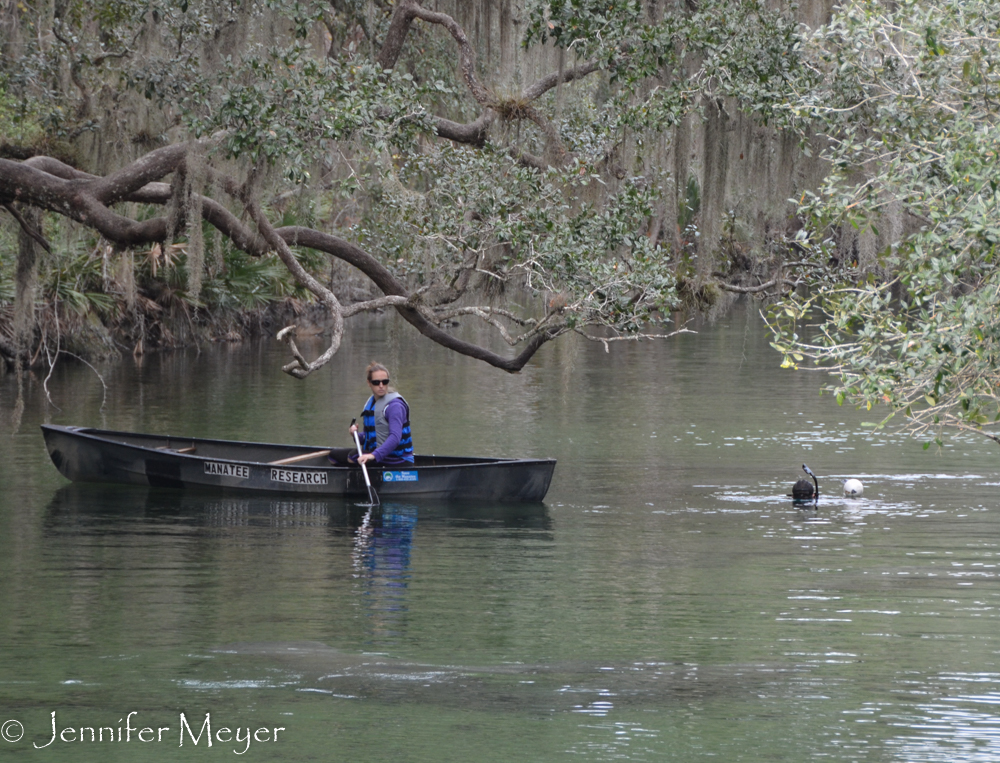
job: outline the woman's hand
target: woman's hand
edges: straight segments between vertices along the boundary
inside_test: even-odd
[[[352,424],[349,429],[349,432],[353,434],[359,431],[357,425],[352,423]]]
[[[374,461],[375,457],[373,453],[366,453],[358,456],[357,461],[360,464],[366,463],[370,461]]]

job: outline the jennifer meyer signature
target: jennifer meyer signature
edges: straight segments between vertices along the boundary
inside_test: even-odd
[[[95,743],[172,743],[176,741],[179,747],[204,745],[209,748],[216,744],[232,744],[234,754],[243,755],[250,749],[251,742],[261,743],[278,742],[279,732],[286,731],[285,727],[234,727],[217,725],[213,728],[211,714],[206,712],[203,720],[189,719],[184,712],[179,713],[178,726],[143,726],[134,716],[138,716],[138,711],[132,711],[118,721],[118,726],[64,726],[57,724],[56,711],[51,711],[51,729],[46,731],[47,737],[31,742],[34,749],[46,749],[54,744]],[[19,742],[25,734],[25,727],[19,720],[11,719],[0,725],[0,738],[9,743]]]

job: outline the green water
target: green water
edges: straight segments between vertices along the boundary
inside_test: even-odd
[[[872,418],[817,395],[820,375],[780,371],[752,311],[662,344],[611,347],[570,339],[544,349],[523,374],[509,376],[435,347],[390,317],[373,319],[349,337],[332,367],[303,382],[281,374],[282,350],[275,342],[213,347],[99,367],[105,384],[87,367],[66,362],[47,381],[53,405],[46,405],[42,374],[26,380],[27,409],[16,433],[8,422],[17,387],[10,375],[0,378],[0,723],[11,719],[0,757],[13,760],[140,761],[253,758],[271,761],[702,761],[992,761],[1000,758],[1000,637],[997,630],[1000,449],[970,438],[938,451],[897,435],[874,438],[860,423]],[[348,502],[212,495],[68,483],[50,465],[37,426],[46,422],[246,440],[347,445],[346,428],[367,397],[362,370],[370,359],[382,359],[409,405],[419,453],[557,457],[551,492],[542,505],[388,504],[375,516]],[[804,461],[821,477],[818,510],[795,508],[786,496]],[[863,500],[840,498],[839,478],[863,479]]]

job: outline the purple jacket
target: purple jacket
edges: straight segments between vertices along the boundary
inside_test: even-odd
[[[398,446],[402,436],[403,425],[408,417],[408,408],[404,402],[398,398],[387,403],[384,413],[389,425],[389,434],[385,441],[373,451],[376,463],[388,465],[404,464],[409,462],[391,455]],[[357,460],[357,454],[350,454],[349,459],[353,462]]]
[[[405,403],[398,398],[389,402],[385,409],[385,415],[389,425],[389,434],[385,441],[373,452],[376,463],[385,464],[401,464],[409,462],[391,455],[398,446],[402,436],[403,425],[408,417],[408,409]]]

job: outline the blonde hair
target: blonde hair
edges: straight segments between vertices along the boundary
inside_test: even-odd
[[[372,374],[377,371],[381,371],[386,372],[387,376],[391,376],[387,368],[383,365],[375,361],[369,363],[366,369],[366,380],[370,383],[372,378]]]

